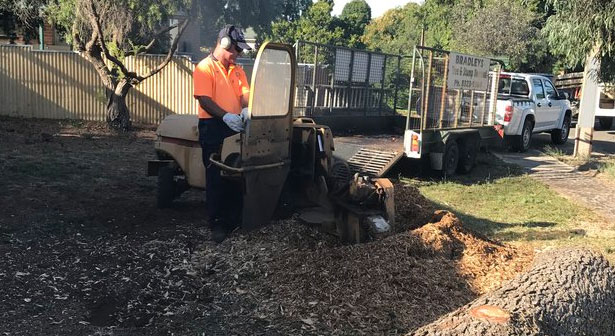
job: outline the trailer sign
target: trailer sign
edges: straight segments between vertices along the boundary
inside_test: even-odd
[[[490,60],[487,58],[466,55],[450,52],[449,56],[447,85],[448,89],[476,90],[481,91],[486,91],[488,87]]]

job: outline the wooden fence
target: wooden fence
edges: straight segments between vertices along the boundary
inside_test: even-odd
[[[32,46],[0,46],[0,115],[33,118],[94,120],[105,121],[105,101],[103,85],[91,63],[75,52],[40,51],[32,50]],[[197,112],[196,102],[192,95],[193,90],[192,73],[194,66],[188,58],[176,57],[159,73],[130,90],[127,100],[133,122],[140,123],[158,123],[167,115],[175,113],[182,114],[193,114]],[[144,74],[161,62],[163,56],[148,55],[127,58],[125,62],[129,70]]]

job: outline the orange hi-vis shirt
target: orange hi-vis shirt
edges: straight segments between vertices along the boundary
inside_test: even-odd
[[[242,109],[241,100],[242,94],[249,95],[249,84],[244,71],[240,66],[230,64],[228,70],[217,60],[213,56],[209,56],[200,61],[193,72],[194,97],[201,96],[208,96],[219,106],[228,113],[240,114]],[[205,120],[213,117],[198,104],[198,117]]]

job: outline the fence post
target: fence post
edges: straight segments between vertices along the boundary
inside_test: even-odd
[[[428,69],[427,78],[425,82],[426,83],[424,93],[424,99],[423,103],[424,107],[422,111],[423,121],[423,125],[424,123],[423,129],[427,129],[427,120],[429,104],[429,96],[431,81],[432,66],[433,56],[433,51],[430,50],[429,53]]]
[[[395,82],[394,104],[394,111],[392,112],[396,113],[397,111],[397,98],[399,86],[399,80],[397,77],[399,75],[400,71],[401,56],[397,56],[397,73],[396,77]]]
[[[318,44],[313,47],[315,48],[314,57],[314,65],[312,83],[312,91],[311,112],[312,118],[315,114],[315,109],[317,96],[316,91],[316,81],[318,62]]]
[[[364,116],[367,116],[367,112],[369,95],[370,92],[369,87],[369,80],[371,68],[371,53],[367,53],[368,57],[367,71],[366,75],[365,84],[365,88],[364,93],[365,91],[364,100]]]
[[[469,127],[472,127],[473,123],[473,115],[474,107],[473,109],[474,99],[474,95],[475,91],[473,90],[471,90],[470,93],[471,93],[470,104],[470,112],[469,110],[470,118],[470,123]]]
[[[443,116],[445,108],[445,103],[447,87],[448,71],[449,54],[445,54],[444,73],[441,96],[441,103],[439,115],[439,127],[442,128],[443,126]]]
[[[337,48],[334,48],[334,53],[335,53],[333,57],[334,61],[333,60],[332,68],[330,84],[329,105],[329,114],[330,116],[333,112],[333,106],[335,102],[335,95],[336,97],[335,90],[334,86],[335,84],[336,62],[337,56]]]
[[[382,113],[382,104],[384,97],[385,90],[384,88],[385,84],[386,70],[386,65],[388,57],[387,55],[384,56],[382,72],[381,84],[381,88],[379,98],[379,102],[378,106],[379,110],[379,115],[383,114]]]
[[[346,101],[346,106],[348,110],[350,110],[352,105],[352,96],[353,98],[352,91],[352,83],[354,60],[354,50],[349,50],[351,51],[351,55],[349,67],[348,82],[348,87]]]

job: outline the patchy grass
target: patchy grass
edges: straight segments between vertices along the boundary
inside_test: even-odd
[[[558,159],[563,158],[561,157],[567,156],[565,152],[563,152],[560,148],[554,147],[550,145],[548,145],[543,148],[543,152],[548,155],[552,156]]]
[[[601,161],[598,165],[598,171],[608,178],[615,179],[615,159],[609,159],[609,160],[602,162]]]
[[[599,175],[607,179],[615,180],[615,156],[602,154],[589,157],[587,156],[575,157],[566,153],[559,148],[548,145],[542,148],[542,151],[546,154],[553,157],[559,161],[572,166],[576,167],[577,171],[594,172],[594,175]]]
[[[553,157],[558,160],[569,165],[578,167],[582,167],[590,165],[591,166],[595,161],[595,159],[586,156],[576,157],[568,154],[561,149],[550,145],[546,145],[548,146],[543,147],[542,152],[548,155]]]
[[[560,196],[545,185],[525,175],[485,178],[481,177],[477,183],[469,184],[467,179],[438,182],[430,182],[415,180],[405,180],[406,183],[415,184],[425,196],[441,208],[452,211],[461,218],[465,226],[490,238],[508,243],[522,245],[528,244],[539,250],[562,246],[589,246],[604,253],[610,260],[615,260],[615,250],[612,246],[612,237],[615,237],[615,233],[603,228],[603,219],[588,209],[577,205]]]

